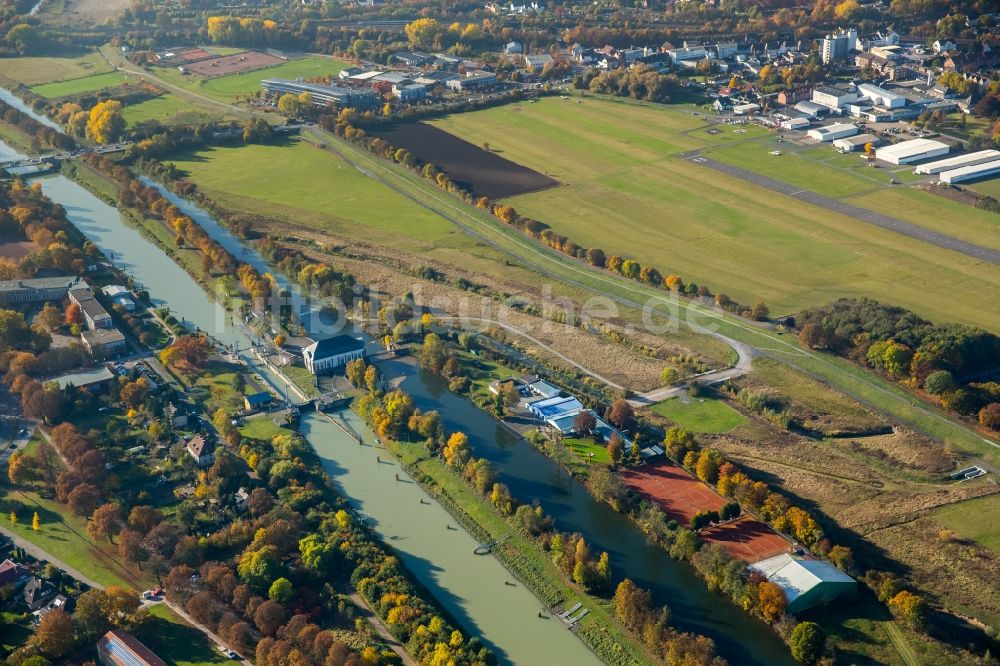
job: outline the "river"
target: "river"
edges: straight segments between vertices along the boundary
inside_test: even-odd
[[[324,416],[310,414],[303,419],[302,429],[340,490],[369,518],[378,534],[395,548],[416,577],[455,618],[497,652],[503,662],[521,664],[547,663],[556,664],[596,663],[595,658],[579,640],[555,622],[537,619],[538,600],[521,587],[502,584],[511,575],[492,557],[472,556],[473,537],[463,530],[447,530],[448,513],[437,504],[421,505],[422,490],[394,465],[373,463],[374,449],[359,446]],[[734,664],[792,666],[788,650],[766,625],[745,615],[727,600],[706,590],[688,565],[673,560],[661,549],[650,545],[639,530],[605,504],[594,499],[579,483],[521,438],[515,437],[470,401],[450,393],[441,378],[420,373],[409,363],[394,361],[384,365],[385,376],[406,375],[402,385],[421,409],[439,409],[447,429],[467,432],[474,455],[490,459],[514,495],[523,502],[537,499],[562,531],[581,531],[595,551],[608,551],[617,580],[626,575],[653,592],[657,602],[670,605],[674,626],[713,637],[721,654]],[[139,280],[152,298],[225,343],[247,344],[244,334],[229,324],[227,313],[181,268],[137,230],[127,225],[118,211],[62,175],[39,178],[47,195],[64,206],[71,221],[99,247]],[[262,258],[201,209],[166,190],[160,190],[236,256],[265,271],[269,268]],[[371,443],[371,433],[348,411],[342,415]],[[397,483],[391,473],[405,480]]]

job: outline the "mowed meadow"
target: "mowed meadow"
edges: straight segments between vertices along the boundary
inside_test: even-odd
[[[744,167],[769,174],[770,158],[763,129],[752,126],[717,126],[721,133],[707,133],[708,123],[692,105],[667,107],[586,96],[583,100],[550,98],[445,117],[432,123],[478,146],[486,143],[503,157],[560,180],[563,186],[505,200],[522,214],[540,220],[580,244],[656,266],[665,274],[676,274],[747,304],[763,299],[777,316],[845,296],[867,296],[907,307],[933,320],[965,322],[1000,331],[1000,311],[982,305],[1000,300],[1000,268],[761,188],[677,156],[685,151],[713,147],[724,156],[747,152]],[[831,170],[831,181],[823,183],[824,170],[810,164],[817,191],[877,204],[878,185],[866,175]],[[970,224],[989,225],[978,210],[941,199],[939,219],[927,226],[962,225],[967,213]],[[933,210],[933,195],[889,188],[896,205],[890,215],[912,199],[921,211]],[[741,142],[761,143],[754,152],[738,147]],[[784,168],[768,175],[781,179]]]

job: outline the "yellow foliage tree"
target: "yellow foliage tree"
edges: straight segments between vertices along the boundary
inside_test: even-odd
[[[32,531],[38,532],[40,528],[40,518],[38,512],[36,511],[33,516],[32,523]]]
[[[460,453],[468,449],[468,438],[464,433],[458,432],[454,432],[449,438],[443,450],[443,455],[447,464],[453,465],[460,461]]]
[[[125,130],[126,123],[122,114],[122,103],[114,99],[96,104],[90,111],[86,127],[87,136],[96,143],[105,144],[116,141]]]

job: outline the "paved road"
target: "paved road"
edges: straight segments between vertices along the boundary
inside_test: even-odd
[[[871,210],[852,205],[754,172],[738,166],[723,163],[694,151],[679,156],[695,163],[755,184],[759,186],[856,219],[949,250],[961,253],[977,260],[1000,265],[1000,251],[965,241]]]
[[[678,386],[658,388],[638,395],[628,402],[635,407],[648,406],[679,395],[685,392],[689,384],[695,382],[699,384],[709,385],[736,378],[748,373],[752,368],[752,361],[759,353],[754,347],[719,334],[719,337],[731,345],[738,355],[737,363],[732,367],[690,378],[690,380]]]

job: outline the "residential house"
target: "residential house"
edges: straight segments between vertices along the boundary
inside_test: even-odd
[[[214,462],[215,458],[214,452],[215,448],[214,444],[200,435],[196,435],[185,444],[186,449],[199,467],[209,466]]]
[[[808,100],[812,93],[812,86],[800,86],[779,92],[776,99],[777,103],[781,105],[791,105],[803,100]]]
[[[246,488],[240,487],[236,493],[234,493],[235,506],[240,512],[244,512],[248,509],[249,497],[250,495]]]
[[[12,585],[16,587],[20,587],[26,584],[31,576],[30,571],[21,565],[9,559],[5,559],[0,565],[0,588]]]
[[[60,609],[67,613],[71,613],[75,608],[76,600],[72,597],[68,597],[58,593],[47,605],[33,612],[31,621],[36,627],[40,625],[42,620],[49,613],[57,609]]]
[[[50,583],[37,577],[34,577],[26,583],[23,593],[24,601],[31,611],[35,611],[40,609],[47,605],[57,594],[56,588]]]

